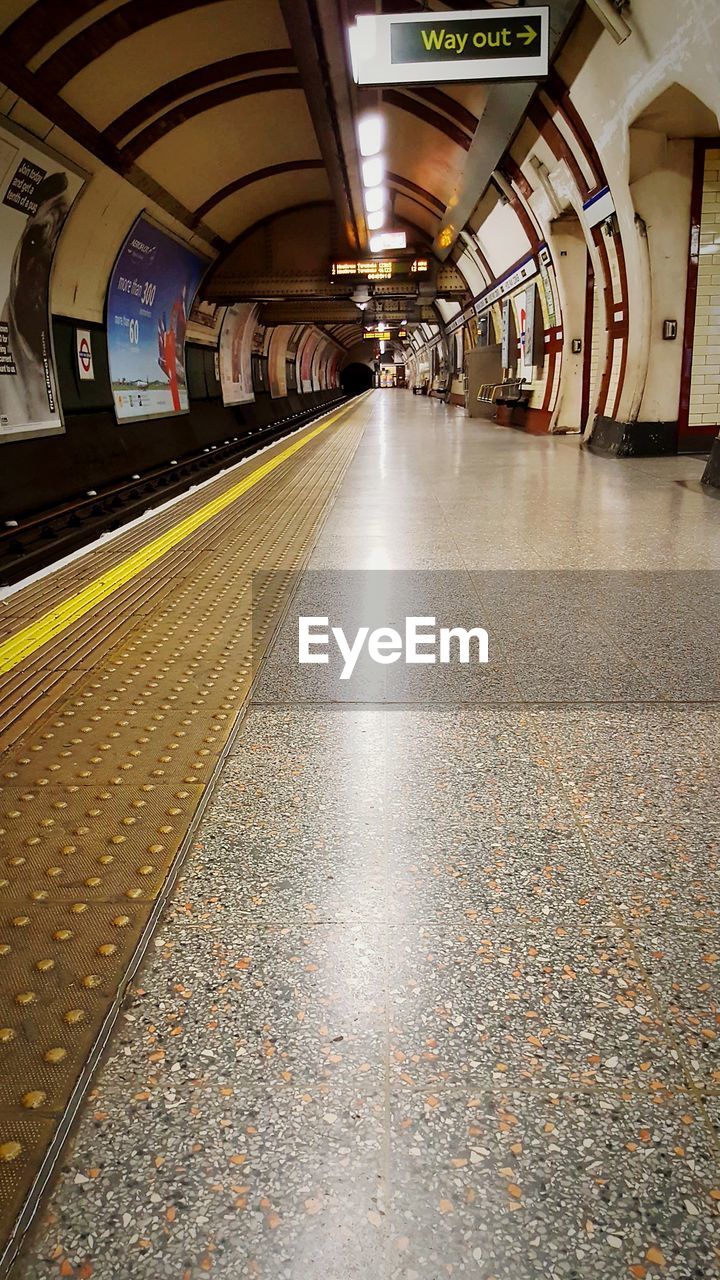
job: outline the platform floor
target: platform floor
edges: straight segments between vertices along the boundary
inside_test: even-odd
[[[455,1275],[481,1280],[702,1280],[720,1273],[720,1061],[717,766],[720,743],[717,673],[682,662],[677,638],[718,619],[710,572],[720,567],[720,505],[698,490],[701,460],[608,461],[581,452],[574,441],[532,438],[465,419],[461,412],[399,392],[377,392],[356,412],[365,429],[309,562],[319,569],[412,569],[475,570],[670,569],[687,573],[694,613],[667,620],[673,641],[662,689],[641,664],[623,697],[589,666],[579,693],[570,680],[577,637],[552,616],[561,666],[539,665],[546,686],[468,706],[295,703],[270,661],[121,1018],[58,1177],[14,1272],[22,1280],[67,1276],[108,1280],[246,1280],[444,1280]],[[585,644],[600,642],[589,621]]]

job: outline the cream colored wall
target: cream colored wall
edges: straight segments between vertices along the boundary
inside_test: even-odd
[[[673,421],[677,418],[682,367],[685,300],[687,285],[694,143],[690,141],[668,141],[660,135],[653,135],[663,148],[657,158],[657,167],[632,184],[631,192],[635,209],[647,228],[646,248],[650,278],[649,309],[649,324],[645,329],[647,345],[647,373],[639,413],[640,421]],[[678,327],[678,339],[672,343],[663,339],[663,323],[665,319],[676,320]],[[642,238],[637,252],[643,256]]]
[[[628,364],[618,416],[622,420],[676,420],[678,411],[679,376],[676,356],[657,346],[657,317],[652,307],[653,282],[647,243],[635,219],[636,209],[630,187],[631,127],[656,98],[678,82],[718,115],[720,111],[720,82],[717,51],[720,46],[720,5],[710,0],[685,0],[675,5],[662,0],[634,0],[629,17],[634,34],[618,47],[608,32],[603,32],[573,81],[571,96],[599,152],[617,208],[626,257],[630,302],[630,329]],[[655,233],[659,243],[670,230],[665,219],[663,183],[658,184],[653,199],[648,191],[641,193],[646,222],[655,223]],[[572,40],[558,62],[560,74],[574,73],[576,67]],[[674,197],[685,196],[681,173],[671,179]],[[668,369],[658,378],[659,365],[666,356],[675,365],[672,377]],[[676,294],[682,282],[668,273],[668,287]],[[587,31],[596,21],[589,16],[583,20]],[[677,224],[672,235],[681,234]]]
[[[499,197],[476,234],[476,239],[496,276],[500,276],[517,261],[530,253],[531,246],[521,224],[510,205],[502,203]]]
[[[563,309],[564,350],[553,430],[578,426],[583,357],[572,357],[571,340],[582,335],[584,269],[579,273],[581,252],[559,258],[561,236],[554,223],[562,213],[573,215],[594,264],[596,282],[591,411],[610,360],[607,412],[623,420],[677,421],[679,406],[692,173],[692,136],[714,132],[712,120],[720,114],[720,81],[717,50],[720,46],[720,4],[712,0],[684,0],[680,5],[658,0],[634,0],[629,15],[634,34],[619,47],[588,9],[559,58],[558,70],[596,148],[617,208],[622,243],[605,238],[611,277],[606,283],[577,182],[565,159],[557,159],[547,142],[528,121],[518,134],[511,153],[534,191],[527,204],[551,250]],[[530,250],[527,238],[511,207],[500,203],[493,191],[484,195],[470,221],[496,277]],[[610,284],[612,316],[622,319],[619,246],[624,253],[629,297],[627,363],[620,400],[623,343],[616,339],[608,355],[604,287]],[[593,172],[570,126],[545,93],[540,96],[590,186]],[[662,320],[677,319],[679,332],[675,344],[662,340]],[[656,99],[669,94],[664,119],[652,116]],[[539,176],[533,157],[544,166],[544,182]],[[682,86],[677,104],[672,95],[675,84]],[[700,100],[693,109],[688,94]]]
[[[563,375],[559,392],[554,425],[556,430],[575,431],[584,428],[581,417],[584,353],[572,354],[572,340],[584,337],[587,265],[587,244],[579,219],[574,215],[567,215],[550,224],[549,245],[556,267],[564,327]]]
[[[720,149],[712,149],[706,153],[700,241],[697,306],[695,325],[689,426],[720,425]]]
[[[159,223],[206,257],[209,265],[212,260],[212,251],[206,242],[193,234],[129,182],[100,162],[87,151],[9,92],[0,96],[0,109],[12,121],[33,134],[88,174],[84,190],[72,209],[59,241],[52,276],[50,302],[52,313],[75,319],[101,323],[104,319],[105,295],[114,262],[127,231],[138,214],[144,209]]]

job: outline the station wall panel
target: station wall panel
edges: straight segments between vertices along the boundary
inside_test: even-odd
[[[255,402],[225,408],[216,374],[214,349],[188,344],[186,352],[190,405],[188,414],[117,424],[114,411],[104,327],[53,316],[53,336],[58,381],[65,422],[65,434],[4,443],[0,448],[0,521],[17,520],[68,504],[92,490],[102,491],[186,457],[237,436],[240,441],[258,427],[266,427],[298,411],[316,408],[338,397],[338,390],[299,394],[276,400],[266,393],[258,392]],[[81,381],[77,368],[76,328],[90,330],[95,377],[92,381]]]

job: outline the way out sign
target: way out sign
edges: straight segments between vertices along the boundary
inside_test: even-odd
[[[81,380],[94,380],[94,371],[90,331],[77,329],[76,332],[76,348],[78,372]]]
[[[548,74],[549,48],[549,8],[540,7],[506,10],[490,10],[377,16],[359,15],[350,36],[355,81],[361,85],[385,85],[430,82],[514,80],[542,78]]]

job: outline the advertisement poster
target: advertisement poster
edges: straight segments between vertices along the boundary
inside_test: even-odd
[[[319,391],[325,389],[324,378],[324,372],[328,351],[328,344],[323,340],[322,335],[318,335],[318,344],[315,349],[313,356],[312,367],[312,390]]]
[[[206,301],[197,297],[191,309],[187,324],[186,341],[211,347],[217,347],[226,311],[225,306]]]
[[[313,359],[321,339],[320,333],[316,330],[311,330],[308,335],[299,353],[300,374],[299,383],[299,389],[305,393],[312,392],[313,388],[312,373]]]
[[[503,301],[502,308],[502,346],[501,361],[503,369],[509,369],[514,362],[511,358],[512,354],[511,349],[513,341],[512,326],[512,305],[510,299],[508,298]]]
[[[226,406],[254,401],[252,377],[252,360],[253,344],[256,328],[257,307],[252,304],[236,304],[227,309],[221,333],[219,349],[220,379],[222,388],[223,402]]]
[[[273,330],[268,352],[270,389],[272,398],[282,398],[287,396],[286,354],[290,337],[292,333],[292,327],[287,325],[280,325]]]
[[[336,351],[330,362],[328,377],[329,377],[329,387],[334,390],[339,384],[339,369],[341,358],[341,352]]]
[[[185,363],[185,339],[188,316],[198,287],[207,265],[204,259],[153,223],[144,214],[139,216],[128,234],[117,258],[108,289],[107,308],[108,359],[117,419],[119,423],[186,412],[189,408]]]
[[[24,133],[2,125],[0,129],[0,442],[64,431],[54,363],[50,311],[50,281],[54,254],[64,223],[84,183],[84,176],[61,158]]]
[[[537,296],[536,285],[533,281],[525,291],[524,298],[521,299],[523,326],[521,331],[522,337],[523,364],[526,371],[534,368],[536,361],[536,312]]]
[[[298,389],[298,350],[303,337],[304,329],[304,325],[297,325],[293,330],[288,343],[286,354],[286,375],[288,392],[296,392]]]

